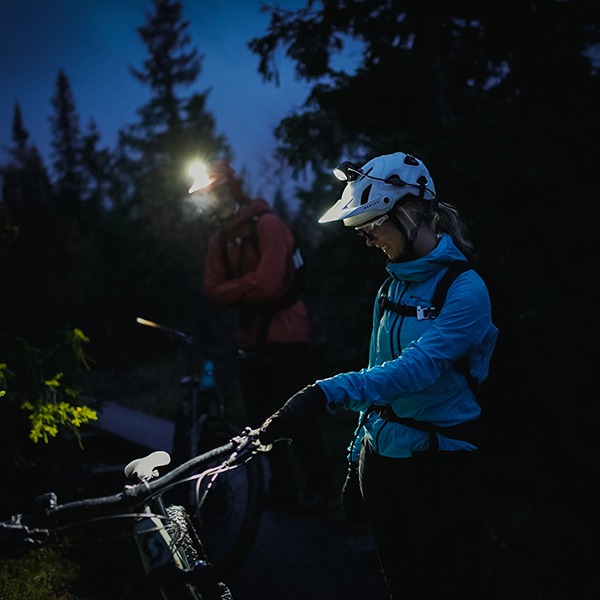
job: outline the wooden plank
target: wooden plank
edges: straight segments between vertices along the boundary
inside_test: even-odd
[[[134,410],[123,407],[113,402],[105,402],[96,424],[100,429],[151,450],[164,450],[171,453],[174,433],[174,423],[170,421],[156,417]]]

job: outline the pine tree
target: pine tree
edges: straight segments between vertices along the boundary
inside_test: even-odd
[[[168,0],[153,0],[155,14],[146,13],[146,24],[137,28],[139,34],[148,51],[148,57],[144,60],[142,71],[130,66],[130,71],[137,80],[150,86],[153,93],[152,101],[140,111],[145,129],[157,131],[178,128],[182,119],[181,113],[182,101],[176,94],[176,87],[184,85],[189,86],[195,81],[201,70],[201,59],[196,48],[187,49],[192,41],[188,32],[189,21],[183,20],[183,7],[181,3]]]
[[[2,198],[10,213],[12,221],[22,227],[27,223],[40,222],[44,219],[44,212],[48,207],[51,190],[50,182],[40,154],[36,146],[29,143],[29,133],[25,127],[20,105],[16,102],[14,112],[11,133],[11,138],[14,145],[8,149],[10,157],[9,163],[0,170],[2,177]]]
[[[15,145],[10,151],[12,158],[16,161],[17,165],[23,166],[27,156],[29,148],[28,142],[29,138],[29,134],[24,126],[22,112],[19,104],[15,103],[13,122],[11,132],[11,138]]]
[[[55,93],[51,100],[53,111],[49,118],[53,137],[51,143],[53,150],[54,161],[53,165],[58,199],[63,208],[73,215],[77,214],[82,197],[83,189],[83,178],[81,162],[81,139],[80,120],[70,82],[62,68],[58,74],[55,84]]]
[[[140,82],[149,87],[151,96],[149,103],[138,110],[139,121],[122,129],[113,169],[117,176],[111,194],[115,201],[115,209],[109,217],[110,227],[117,241],[127,246],[131,265],[125,265],[119,256],[110,275],[129,288],[135,287],[125,306],[121,295],[119,311],[133,323],[138,313],[153,314],[158,319],[191,327],[198,316],[198,294],[201,285],[203,264],[202,251],[208,235],[207,224],[202,222],[189,204],[187,190],[190,184],[186,168],[194,160],[205,160],[230,153],[225,138],[215,132],[215,118],[206,109],[206,93],[193,93],[187,98],[180,89],[194,83],[201,70],[201,58],[196,48],[192,47],[188,21],[184,20],[182,3],[169,0],[153,0],[153,12],[146,12],[144,25],[136,29],[147,49],[147,57],[139,69],[131,68],[132,75]]]
[[[102,214],[105,204],[108,200],[109,191],[112,181],[111,170],[114,160],[109,150],[105,148],[101,149],[98,147],[101,137],[100,132],[95,121],[91,119],[86,133],[82,136],[81,151],[81,160],[85,176],[85,199],[88,215],[93,218],[98,217]]]
[[[88,205],[85,204],[88,175],[83,162],[83,138],[80,126],[80,120],[70,82],[64,71],[60,70],[56,79],[55,93],[51,100],[53,111],[49,118],[53,136],[51,143],[53,150],[55,183],[51,209],[52,263],[50,270],[53,278],[48,286],[48,301],[53,307],[56,327],[85,326],[91,319],[91,302],[94,279],[93,275],[95,230],[96,224],[89,214]]]
[[[273,202],[273,210],[285,223],[290,224],[291,221],[288,207],[285,198],[283,190],[280,185],[275,191]]]
[[[14,111],[11,134],[13,144],[8,150],[10,158],[8,164],[0,169],[2,180],[2,199],[11,224],[18,236],[10,248],[11,255],[3,277],[7,293],[2,295],[3,307],[0,331],[12,331],[19,335],[39,335],[41,331],[48,331],[52,329],[48,315],[49,303],[40,304],[40,299],[47,297],[47,291],[52,285],[53,232],[55,228],[50,212],[52,190],[49,178],[38,149],[29,142],[29,133],[25,126],[21,109],[17,102]]]

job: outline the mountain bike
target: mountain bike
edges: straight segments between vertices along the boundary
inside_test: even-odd
[[[258,438],[258,431],[248,428],[227,443],[188,461],[160,477],[157,470],[169,464],[171,458],[167,452],[158,451],[128,464],[125,468],[127,482],[122,491],[113,495],[76,501],[60,505],[54,492],[36,498],[36,512],[27,516],[16,514],[7,522],[0,522],[0,556],[6,558],[34,548],[45,546],[66,546],[129,538],[134,538],[145,574],[143,582],[137,583],[133,597],[147,599],[162,598],[166,600],[231,600],[231,595],[212,563],[201,533],[196,530],[185,508],[177,505],[166,505],[162,496],[176,486],[189,482],[194,484],[197,505],[201,510],[221,478],[256,461],[257,454],[268,451],[271,447],[262,446]]]
[[[171,499],[185,506],[199,531],[218,576],[226,581],[236,572],[249,554],[260,526],[264,489],[264,474],[261,460],[255,460],[244,464],[242,468],[223,474],[214,484],[199,506],[194,481],[188,485],[186,491],[183,485]],[[243,351],[237,350],[229,352],[206,349],[190,334],[143,319],[137,318],[138,323],[155,328],[167,335],[171,343],[186,347],[199,354],[201,361],[199,373],[184,377],[181,381],[183,387],[182,404],[176,423],[172,454],[174,465],[180,464],[202,453],[225,443],[240,429],[228,421],[224,397],[216,391],[215,378],[215,361],[245,355]]]

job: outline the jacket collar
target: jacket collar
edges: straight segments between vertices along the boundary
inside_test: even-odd
[[[427,255],[412,261],[395,263],[389,261],[386,267],[387,272],[394,278],[399,280],[419,282],[427,280],[431,276],[442,268],[455,261],[467,261],[465,257],[455,246],[450,235],[446,234],[441,234],[439,242],[435,248]]]
[[[240,209],[235,214],[221,222],[221,230],[225,233],[230,233],[235,231],[251,218],[259,213],[271,210],[269,204],[263,198],[257,198],[246,203],[240,204]]]

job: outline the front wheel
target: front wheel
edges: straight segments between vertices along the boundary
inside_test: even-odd
[[[171,600],[233,600],[230,591],[224,583],[220,582],[214,569],[207,559],[206,553],[187,512],[183,506],[172,505],[167,507],[166,529],[171,540],[171,548],[177,567],[166,570],[159,574],[157,582],[164,598]]]
[[[203,481],[192,497],[196,500],[202,498],[208,488],[205,499],[199,509],[196,502],[190,510],[209,558],[215,568],[217,576],[220,580],[228,580],[241,566],[251,550],[260,526],[264,493],[262,459],[257,457],[232,470],[221,473],[210,485],[210,477]],[[215,419],[208,423],[201,436],[199,452],[203,452],[227,443],[235,434],[225,423]],[[222,462],[218,460],[209,464],[205,468],[216,466]]]

